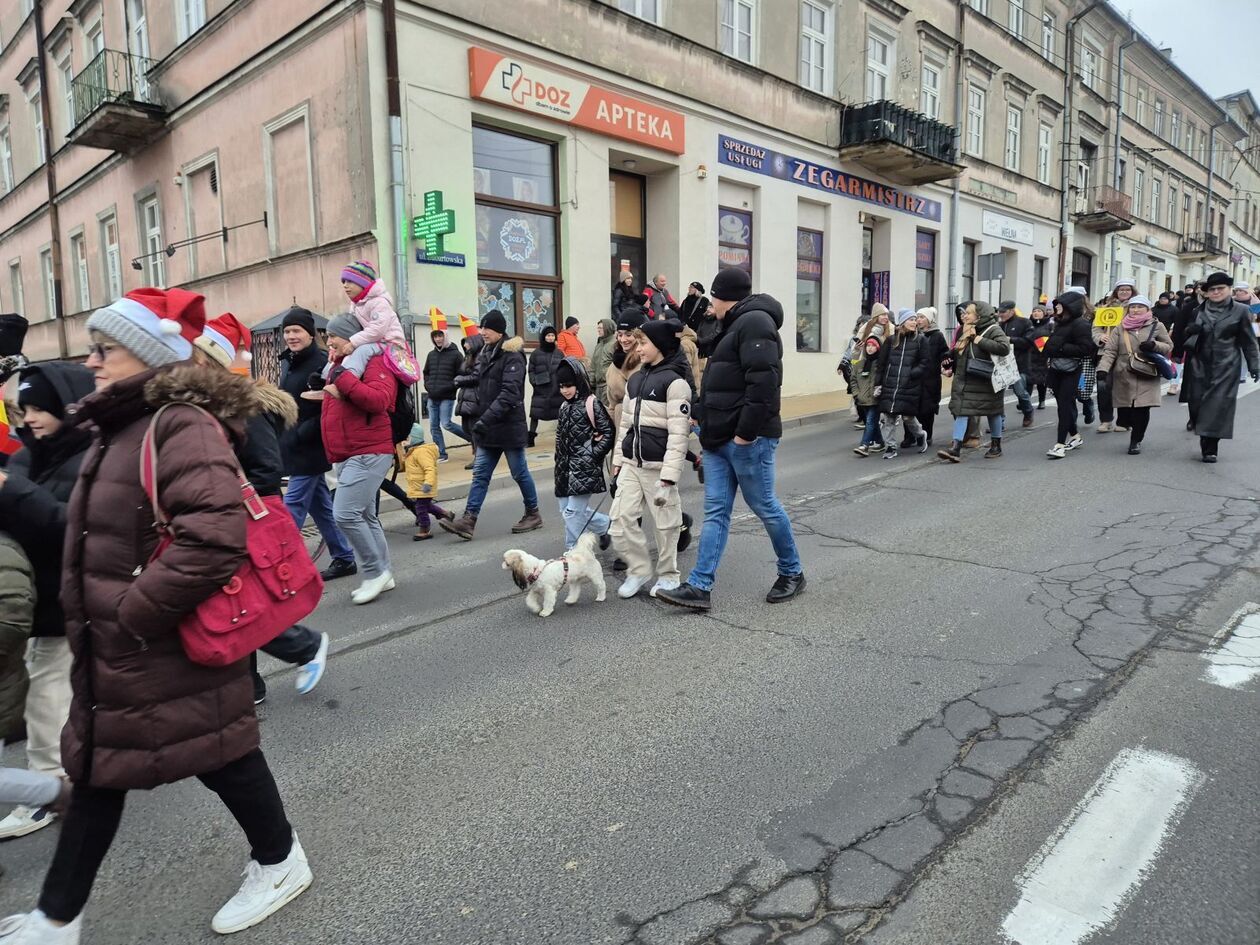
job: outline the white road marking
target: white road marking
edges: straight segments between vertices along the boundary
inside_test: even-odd
[[[1067,819],[1030,860],[1019,880],[1021,899],[1002,923],[1005,937],[1020,945],[1075,945],[1114,922],[1156,860],[1165,839],[1175,827],[1193,791],[1204,777],[1192,763],[1171,755],[1143,749],[1127,749],[1119,753]]]
[[[1213,640],[1213,645],[1202,655],[1208,664],[1204,673],[1204,680],[1226,688],[1242,689],[1260,677],[1260,605],[1249,603],[1231,618]]]

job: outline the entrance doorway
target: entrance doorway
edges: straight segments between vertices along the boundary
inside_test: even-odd
[[[1092,291],[1092,275],[1093,257],[1089,252],[1079,249],[1074,249],[1072,255],[1072,267],[1070,285],[1083,287],[1086,291],[1086,298],[1093,298]]]
[[[609,171],[609,182],[611,231],[610,236],[610,291],[619,279],[622,271],[627,268],[634,276],[634,289],[641,291],[647,282],[645,229],[646,223],[646,181],[644,177],[619,171]]]
[[[861,276],[862,280],[861,299],[861,311],[864,316],[869,316],[874,299],[872,280],[873,258],[873,229],[869,227],[862,227],[862,255]]]

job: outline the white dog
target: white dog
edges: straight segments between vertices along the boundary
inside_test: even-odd
[[[601,566],[594,555],[597,545],[598,537],[588,532],[580,536],[574,548],[560,558],[545,560],[537,558],[522,550],[512,549],[504,552],[502,568],[510,571],[517,586],[527,591],[526,602],[531,612],[546,618],[552,614],[559,591],[565,586],[569,588],[565,603],[571,605],[578,601],[583,581],[595,588],[597,602],[604,602],[606,595],[606,587]]]

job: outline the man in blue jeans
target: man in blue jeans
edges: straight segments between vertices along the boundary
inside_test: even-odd
[[[506,336],[507,326],[505,316],[496,310],[483,317],[480,328],[486,342],[477,359],[477,402],[483,409],[471,428],[477,444],[473,478],[463,516],[453,521],[438,519],[441,528],[467,541],[472,539],[479,514],[487,493],[491,477],[501,458],[506,457],[512,476],[520,490],[526,513],[511,529],[513,534],[524,533],[543,527],[535,484],[528,468],[525,452],[528,433],[524,409],[526,361],[522,352],[524,339]]]
[[[658,590],[657,599],[692,610],[705,611],[711,609],[711,592],[729,533],[732,510],[737,490],[766,529],[776,553],[778,575],[765,600],[777,604],[794,598],[806,583],[789,519],[775,492],[775,456],[782,433],[780,402],[782,379],[782,343],[778,334],[784,319],[781,303],[766,294],[752,294],[750,275],[738,268],[723,268],[714,279],[710,292],[714,314],[723,323],[705,370],[699,406],[700,438],[705,451],[705,518],[694,567],[686,583],[674,590]]]
[[[455,435],[463,440],[467,439],[462,428],[452,421],[456,392],[455,377],[460,374],[463,362],[463,354],[458,346],[448,341],[446,331],[439,329],[430,332],[433,346],[426,359],[423,375],[432,440],[439,450],[439,462],[446,462],[448,457],[443,430]]]

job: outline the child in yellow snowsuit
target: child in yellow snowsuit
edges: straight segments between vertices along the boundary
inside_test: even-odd
[[[454,515],[436,504],[438,484],[438,465],[439,453],[437,445],[426,443],[423,424],[413,424],[407,443],[404,466],[407,484],[407,496],[415,501],[415,514],[418,530],[412,540],[419,541],[431,538],[430,515],[453,521]]]

